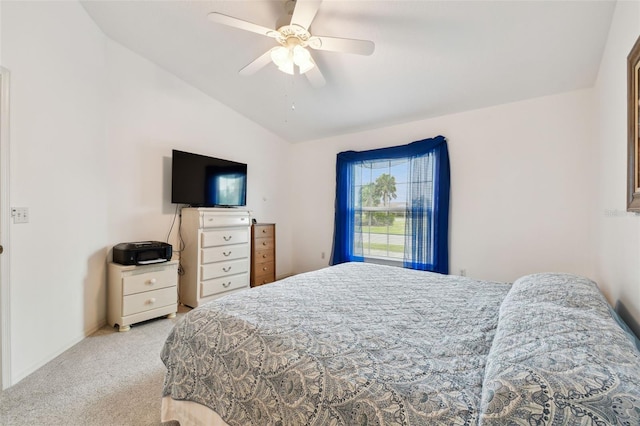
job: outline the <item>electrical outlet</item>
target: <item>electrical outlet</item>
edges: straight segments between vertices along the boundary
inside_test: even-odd
[[[459,275],[463,277],[465,277],[467,274],[467,270],[463,268],[459,270]]]
[[[14,224],[23,223],[28,223],[29,221],[29,217],[28,208],[24,207],[14,207],[11,211],[11,216],[12,214]]]
[[[321,252],[321,259],[325,259],[325,252]]]

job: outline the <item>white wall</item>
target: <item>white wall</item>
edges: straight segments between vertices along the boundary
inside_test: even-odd
[[[627,146],[627,56],[640,34],[640,1],[619,1],[616,7],[607,43],[594,93],[597,110],[598,123],[596,149],[597,167],[595,171],[598,183],[595,192],[597,204],[594,213],[597,280],[611,303],[615,305],[618,300],[622,301],[636,319],[640,322],[640,216],[626,212]]]
[[[484,279],[510,281],[524,274],[543,271],[571,272],[591,276],[593,272],[590,249],[589,216],[593,195],[591,151],[593,145],[592,110],[592,90],[574,92],[468,112],[365,132],[340,136],[296,145],[292,148],[294,169],[293,192],[296,196],[294,239],[294,263],[296,272],[315,269],[327,265],[332,246],[336,153],[345,150],[361,150],[403,144],[441,134],[447,138],[451,164],[450,264],[452,274],[465,267],[469,276]],[[327,259],[320,259],[323,251]]]
[[[6,252],[10,257],[12,383],[16,382],[106,323],[106,264],[111,246],[119,242],[152,239],[165,240],[175,211],[170,202],[170,160],[172,147],[248,163],[248,205],[258,220],[277,223],[277,275],[286,275],[292,271],[289,194],[281,189],[288,185],[289,144],[144,59],[106,38],[77,2],[1,2],[1,65],[11,70],[11,205],[29,207],[31,223],[11,225],[11,239]],[[170,241],[176,243],[175,229]]]
[[[12,224],[6,254],[10,256],[11,327],[12,380],[17,381],[84,337],[86,333],[99,327],[104,321],[104,285],[107,230],[107,204],[104,192],[107,185],[107,172],[104,125],[105,101],[105,38],[78,4],[69,2],[2,2],[2,65],[11,71],[10,138],[11,164],[10,188],[11,206],[29,207],[30,219],[29,224]],[[1,214],[9,214],[8,206],[3,206]]]
[[[288,192],[280,190],[288,185],[288,169],[290,144],[130,51],[115,42],[109,41],[107,51],[109,82],[108,166],[109,170],[108,203],[109,220],[108,232],[110,245],[126,241],[153,240],[165,240],[173,220],[175,205],[171,204],[171,149],[177,149],[241,162],[248,163],[247,205],[259,222],[276,222],[277,238],[277,272],[279,276],[291,273],[291,229],[289,223]],[[170,241],[177,248],[177,220]]]

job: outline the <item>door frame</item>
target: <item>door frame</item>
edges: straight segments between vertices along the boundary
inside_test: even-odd
[[[8,69],[0,66],[0,243],[4,249],[4,253],[0,255],[0,380],[2,389],[6,389],[12,385],[10,344],[11,340],[11,332],[10,321],[11,317],[9,259],[9,229],[10,219],[9,174],[10,120],[9,112],[10,84],[10,73]]]

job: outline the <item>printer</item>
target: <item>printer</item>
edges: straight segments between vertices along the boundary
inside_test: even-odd
[[[170,260],[172,256],[172,245],[164,242],[156,241],[142,241],[140,242],[135,242],[119,243],[113,247],[113,262],[124,265],[142,265],[165,262]]]

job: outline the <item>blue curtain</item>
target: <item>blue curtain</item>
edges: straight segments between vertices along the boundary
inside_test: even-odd
[[[405,227],[405,245],[404,266],[413,269],[425,270],[448,274],[448,230],[450,179],[449,161],[446,140],[425,154],[411,157],[409,164],[409,186]]]
[[[449,163],[446,139],[441,136],[404,145],[367,151],[348,151],[338,153],[336,167],[336,193],[334,239],[331,265],[352,261],[363,261],[361,235],[359,231],[360,224],[355,221],[358,206],[356,201],[354,165],[364,162],[379,160],[410,159],[410,180],[407,204],[406,234],[410,235],[405,243],[404,267],[448,273],[448,236],[449,180]]]
[[[356,196],[353,182],[355,180],[353,163],[357,161],[357,152],[349,151],[338,154],[336,174],[337,184],[336,191],[335,214],[334,237],[334,243],[332,251],[332,265],[351,261],[363,261],[361,232],[355,232],[357,229],[355,220]]]

